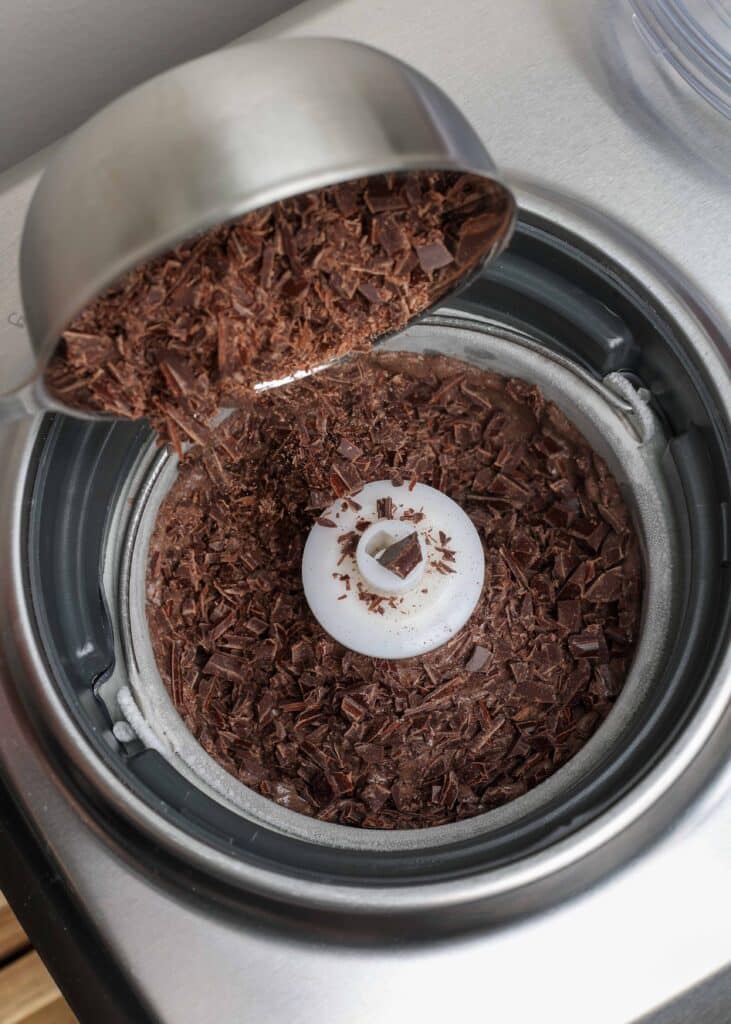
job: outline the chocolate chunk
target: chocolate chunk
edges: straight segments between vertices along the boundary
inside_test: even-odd
[[[406,232],[393,217],[383,216],[378,216],[373,219],[372,233],[374,241],[383,248],[390,257],[408,248],[409,238]]]
[[[559,600],[556,605],[559,624],[564,627],[570,632],[574,633],[580,631],[582,624],[581,601],[575,600]]]
[[[586,590],[586,598],[591,601],[604,603],[603,602],[616,601],[620,595],[624,577],[622,568],[617,567],[606,572],[599,576]]]
[[[366,716],[366,709],[357,701],[353,697],[346,696],[341,703],[341,710],[347,717],[355,721],[360,721]]]
[[[402,579],[407,577],[423,559],[421,548],[416,530],[400,540],[393,543],[383,550],[377,557],[380,564]]]
[[[114,346],[111,338],[106,335],[100,335],[69,329],[62,334],[65,355],[69,366],[80,369],[92,366],[103,366],[114,353]]]
[[[601,632],[591,633],[587,632],[570,637],[568,643],[569,651],[574,658],[588,658],[593,660],[606,659],[608,655],[608,651],[605,639]]]
[[[471,655],[464,668],[469,672],[478,672],[482,671],[490,659],[490,654],[489,650],[479,645],[475,645]]]
[[[445,245],[441,242],[435,242],[424,245],[417,245],[415,249],[420,266],[426,273],[430,274],[435,270],[443,268],[453,262],[454,258]]]
[[[178,478],[161,506],[149,548],[147,614],[156,662],[172,701],[205,751],[248,787],[290,809],[332,822],[367,828],[414,828],[444,824],[485,812],[536,786],[575,754],[610,712],[632,663],[640,622],[641,566],[639,545],[615,480],[577,431],[534,388],[440,356],[384,353],[356,356],[308,379],[241,399],[241,409],[211,431],[206,450],[192,449],[181,462]],[[400,608],[363,588],[354,563],[357,543],[374,518],[361,510],[351,531],[336,531],[335,514],[352,499],[354,482],[393,479],[436,486],[463,506],[479,531],[485,559],[485,584],[478,604],[464,629],[440,649],[406,661],[377,661],[344,649],[322,631],[306,606],[301,585],[301,550],[317,516],[337,540],[341,561],[334,579],[344,603],[359,600],[376,617]],[[419,508],[408,508],[394,492],[378,500],[376,518],[425,525]],[[427,549],[432,562],[448,575],[455,555],[449,535],[434,524]],[[257,244],[242,236],[243,266],[258,272]],[[573,467],[559,493],[553,487],[557,454]],[[251,226],[252,238],[269,237],[270,221]],[[469,203],[469,192],[458,189],[451,201]],[[336,510],[323,521],[323,512],[340,496]],[[185,274],[192,281],[197,255]],[[417,204],[429,202],[425,186]]]
[[[208,675],[216,675],[235,683],[241,683],[245,678],[245,667],[237,658],[218,651],[206,663],[203,669],[204,673]]]
[[[404,209],[408,204],[400,189],[393,189],[385,178],[380,179],[374,179],[370,181],[365,191],[365,204],[372,213]]]
[[[381,304],[387,300],[389,294],[380,290],[369,281],[358,283],[358,292],[372,304]]]
[[[355,185],[347,183],[335,187],[333,192],[336,205],[340,213],[345,217],[352,217],[358,212],[359,204],[359,194]]]

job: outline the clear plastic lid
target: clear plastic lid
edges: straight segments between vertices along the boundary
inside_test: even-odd
[[[640,34],[653,53],[668,62],[693,89],[716,109],[731,120],[731,0],[629,0],[634,13],[634,22]]]

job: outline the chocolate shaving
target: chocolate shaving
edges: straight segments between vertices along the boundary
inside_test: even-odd
[[[354,461],[364,454],[363,453],[362,449],[345,438],[341,438],[337,450],[338,454],[350,461]]]

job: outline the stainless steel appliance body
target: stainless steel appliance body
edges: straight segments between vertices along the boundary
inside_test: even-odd
[[[194,802],[184,823],[174,790],[149,796],[161,773],[140,755],[136,783],[119,777],[116,741],[98,716],[93,681],[103,686],[106,665],[77,623],[98,610],[99,597],[80,610],[54,598],[54,582],[88,571],[83,559],[65,562],[64,550],[102,550],[110,523],[71,493],[101,471],[128,479],[140,442],[133,429],[94,435],[104,426],[56,420],[15,425],[3,434],[0,615],[0,757],[4,777],[27,821],[44,842],[64,884],[93,923],[100,943],[152,1019],[167,1021],[434,1021],[489,1012],[500,1019],[626,1022],[653,1013],[658,1021],[728,1019],[731,946],[723,897],[727,888],[730,844],[728,746],[731,651],[728,640],[728,441],[731,416],[729,238],[728,135],[714,113],[676,91],[646,63],[616,67],[632,50],[615,42],[627,27],[619,4],[462,0],[457,9],[409,0],[383,8],[348,0],[333,8],[308,3],[279,22],[281,32],[354,37],[401,56],[441,84],[478,129],[517,192],[523,213],[515,258],[465,297],[455,314],[491,330],[499,303],[502,322],[530,320],[540,340],[571,338],[571,354],[601,374],[622,368],[632,350],[676,444],[670,452],[687,516],[686,550],[695,572],[683,597],[683,627],[669,641],[684,688],[660,693],[622,756],[601,768],[614,787],[605,800],[564,805],[564,815],[532,823],[530,847],[514,834],[505,849],[461,845],[369,860],[370,878],[354,873],[351,851],[336,849],[315,864],[304,845],[276,854],[265,829],[231,836],[230,848],[211,840],[210,808]],[[16,273],[20,227],[43,155],[0,181],[4,253],[2,266],[3,374],[23,373]],[[665,91],[691,111],[688,137],[658,117]],[[65,523],[38,514],[53,490],[70,495]],[[57,680],[74,672],[90,681],[75,707]],[[57,629],[66,662],[53,665],[52,630]],[[574,324],[565,303],[582,314]]]

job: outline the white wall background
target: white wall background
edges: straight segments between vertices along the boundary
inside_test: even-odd
[[[16,163],[77,126],[94,111],[135,84],[172,65],[219,47],[296,4],[297,0],[0,0],[0,171]]]

